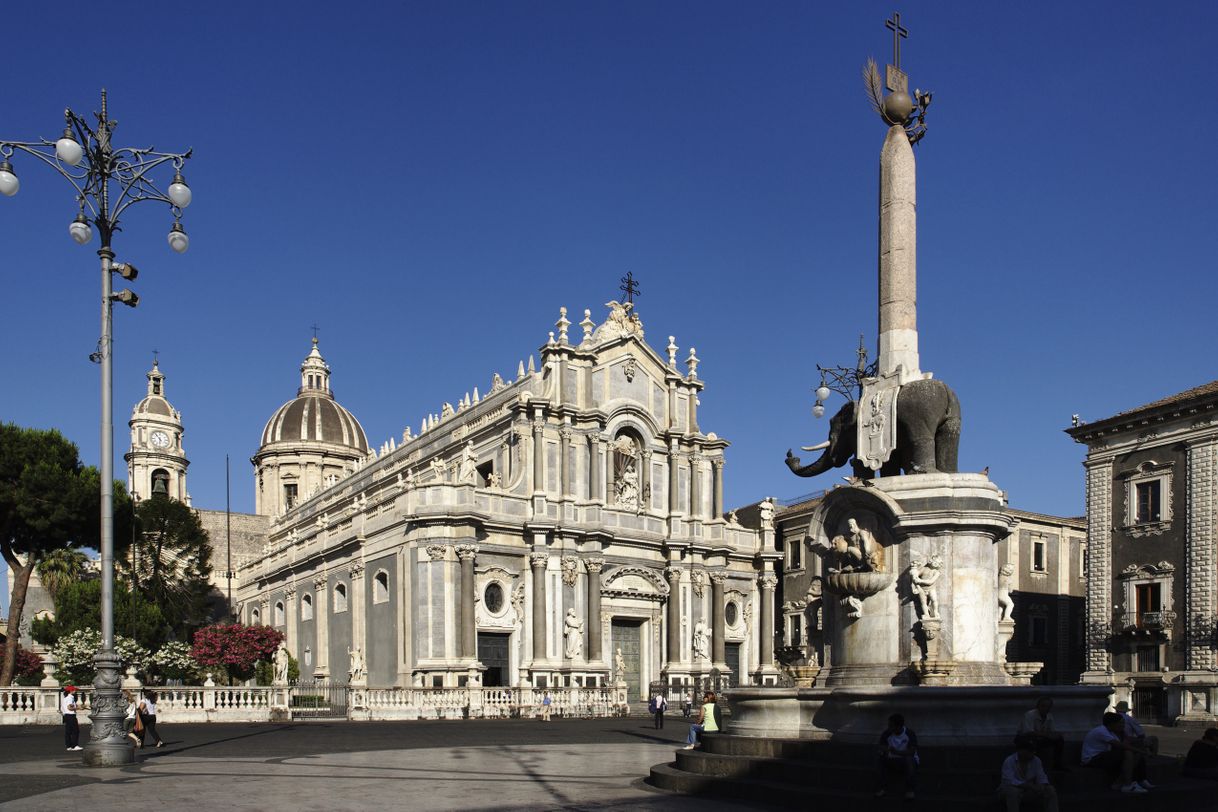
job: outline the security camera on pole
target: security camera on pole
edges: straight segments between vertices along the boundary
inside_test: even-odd
[[[78,213],[68,227],[69,235],[79,246],[91,243],[95,227],[100,241],[102,288],[101,335],[95,352],[89,358],[101,365],[101,484],[100,533],[102,587],[101,648],[94,658],[97,672],[91,704],[91,736],[82,758],[86,766],[114,766],[133,762],[134,750],[122,727],[127,705],[120,691],[123,670],[114,647],[113,600],[113,450],[111,320],[114,301],[135,308],[140,297],[129,289],[113,292],[112,273],[133,282],[139,273],[131,263],[115,263],[111,242],[124,211],[136,202],[153,201],[168,204],[173,220],[167,239],[171,249],[182,254],[190,243],[179,219],[193,196],[181,172],[191,153],[163,153],[150,148],[115,148],[110,140],[118,122],[109,119],[106,94],[103,88],[96,128],[69,109],[65,111],[66,127],[58,141],[0,141],[0,196],[13,197],[21,185],[11,160],[16,156],[35,158],[61,174],[75,188]],[[163,192],[155,183],[156,174],[166,174],[171,168],[174,175]]]

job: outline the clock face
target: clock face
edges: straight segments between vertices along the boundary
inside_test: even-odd
[[[168,448],[170,443],[169,437],[165,432],[159,431],[154,431],[151,435],[150,439],[153,446],[159,448]]]

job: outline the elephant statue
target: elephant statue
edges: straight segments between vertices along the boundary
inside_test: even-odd
[[[961,423],[959,400],[953,390],[940,380],[924,379],[902,385],[897,396],[897,443],[891,457],[879,471],[882,476],[923,473],[956,473]],[[830,419],[829,440],[804,450],[824,450],[818,459],[806,465],[788,449],[785,462],[794,474],[804,477],[815,476],[851,462],[855,476],[866,479],[873,477],[873,472],[856,459],[856,402],[849,401]]]

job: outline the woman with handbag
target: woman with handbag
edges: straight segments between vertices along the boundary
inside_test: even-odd
[[[141,747],[145,738],[150,735],[156,743],[156,747],[163,747],[164,743],[156,729],[156,707],[157,693],[152,690],[145,690],[136,714],[142,717],[143,730],[139,734]]]
[[[143,725],[138,713],[138,706],[132,694],[128,691],[123,692],[128,704],[124,721],[124,729],[128,737],[132,739],[136,747],[140,747],[142,744],[139,735],[143,733]]]

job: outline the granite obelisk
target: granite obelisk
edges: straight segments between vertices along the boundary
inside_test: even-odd
[[[879,333],[878,377],[884,378],[895,376],[906,380],[920,376],[916,310],[916,168],[912,146],[904,126],[897,124],[889,128],[881,153],[879,196]]]

